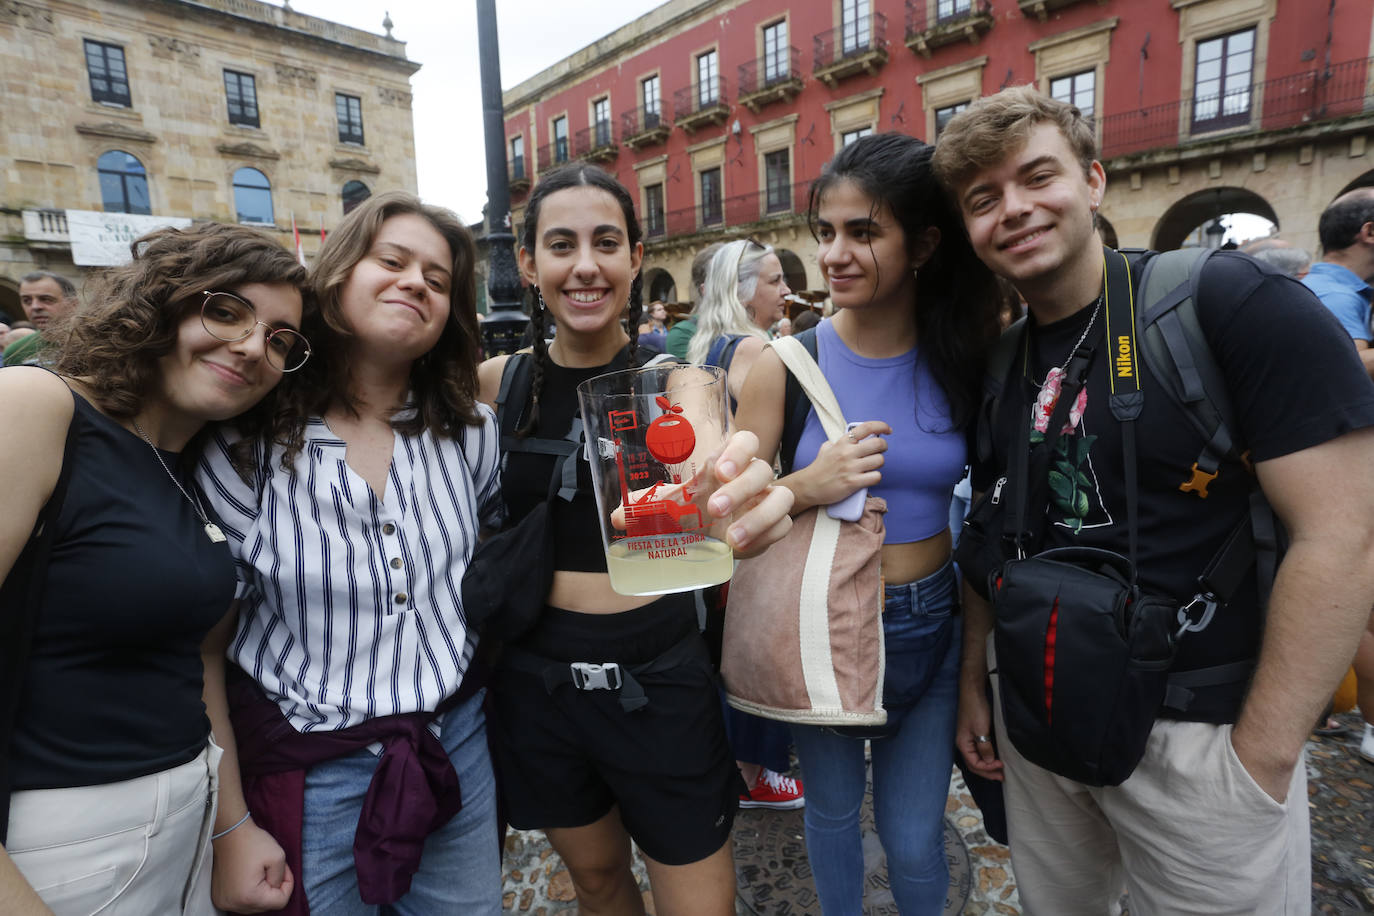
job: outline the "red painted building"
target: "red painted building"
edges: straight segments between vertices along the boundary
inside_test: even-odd
[[[753,234],[780,247],[794,287],[821,287],[805,217],[807,184],[842,144],[869,131],[903,131],[933,143],[944,120],[973,98],[1026,82],[1077,104],[1095,119],[1110,183],[1102,211],[1110,235],[1129,245],[1177,246],[1190,231],[1221,213],[1251,212],[1269,219],[1292,241],[1314,248],[1316,217],[1333,196],[1353,184],[1374,184],[1365,143],[1374,126],[1370,56],[1374,13],[1368,0],[861,0],[789,3],[784,0],[672,0],[505,93],[508,151],[517,221],[531,179],[558,162],[580,158],[595,162],[632,189],[649,239],[648,283],[654,295],[686,299],[687,264],[696,248],[717,238]]]

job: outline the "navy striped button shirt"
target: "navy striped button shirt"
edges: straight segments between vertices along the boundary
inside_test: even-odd
[[[228,538],[237,563],[240,623],[227,655],[258,682],[300,732],[343,729],[377,716],[432,710],[457,689],[471,659],[477,638],[465,627],[460,582],[477,541],[479,523],[496,524],[500,511],[498,437],[493,413],[479,404],[483,424],[465,428],[458,440],[397,433],[383,500],[345,463],[345,446],[318,417],[307,423],[304,448],[294,463],[294,474],[281,470],[279,447],[259,462],[257,486],[245,484],[230,465],[226,450],[232,439],[221,433],[207,448],[197,478]]]

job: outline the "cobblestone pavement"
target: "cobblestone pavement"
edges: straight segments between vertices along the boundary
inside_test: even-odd
[[[1374,766],[1356,755],[1361,726],[1358,713],[1337,717],[1350,730],[1347,736],[1313,738],[1308,744],[1309,800],[1311,807],[1313,867],[1313,911],[1324,914],[1374,914]],[[740,916],[793,916],[819,913],[805,851],[801,811],[740,811],[734,831],[739,891],[736,910]],[[946,848],[952,870],[945,913],[972,916],[1018,916],[1020,907],[1006,848],[987,838],[981,819],[956,770],[952,776],[946,815]],[[506,838],[504,907],[507,911],[542,916],[576,912],[575,896],[569,876],[541,833],[513,831]],[[865,804],[864,843],[867,872],[865,916],[897,913],[884,879],[882,852],[872,826],[871,807]],[[635,869],[649,914],[654,911],[642,860],[635,854]]]

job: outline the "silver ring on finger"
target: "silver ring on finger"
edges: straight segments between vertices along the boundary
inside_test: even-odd
[[[980,744],[990,743],[990,737],[986,735],[975,735],[975,741]]]

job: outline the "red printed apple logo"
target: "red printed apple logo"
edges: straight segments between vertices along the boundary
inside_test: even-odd
[[[667,412],[651,422],[646,432],[646,446],[655,459],[668,465],[679,464],[687,460],[693,452],[696,442],[692,426],[682,414],[684,408],[672,405],[664,396],[657,396],[656,403]]]

